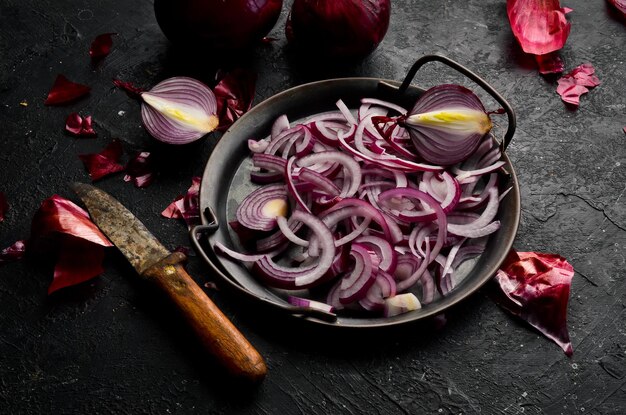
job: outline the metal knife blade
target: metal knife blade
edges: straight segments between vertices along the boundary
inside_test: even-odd
[[[84,203],[93,221],[111,241],[124,255],[140,275],[152,265],[169,255],[170,251],[161,244],[139,220],[124,206],[109,194],[93,186],[82,183],[75,183],[71,186],[75,192]]]

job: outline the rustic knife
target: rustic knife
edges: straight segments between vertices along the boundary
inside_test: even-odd
[[[162,290],[180,311],[183,317],[191,327],[205,348],[235,377],[256,381],[262,380],[267,372],[266,364],[261,356],[230,321],[207,296],[185,271],[182,265],[186,260],[186,256],[178,252],[171,252],[162,245],[135,216],[118,201],[106,192],[87,184],[75,183],[73,189],[87,207],[93,221],[130,262],[140,276],[153,283]]]

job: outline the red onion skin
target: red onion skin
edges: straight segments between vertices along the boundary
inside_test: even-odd
[[[245,49],[253,46],[269,33],[279,17],[283,0],[231,0],[227,1],[219,0],[155,0],[154,7],[157,21],[161,29],[167,38],[174,43],[181,45],[193,45],[200,46],[205,49],[228,52],[228,51]]]
[[[295,0],[290,13],[286,28],[286,33],[288,41],[305,53],[349,60],[363,58],[371,53],[383,39],[389,26],[391,4],[390,0]]]

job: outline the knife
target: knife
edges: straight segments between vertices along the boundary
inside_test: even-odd
[[[187,259],[185,255],[179,252],[171,252],[163,246],[133,214],[111,195],[91,185],[80,183],[73,183],[72,188],[85,205],[93,221],[110,240],[125,256],[140,276],[156,285],[173,303],[180,311],[183,317],[193,330],[203,345],[229,373],[236,377],[256,382],[260,381],[265,377],[267,370],[265,362],[257,351],[200,288],[187,273],[182,265]]]

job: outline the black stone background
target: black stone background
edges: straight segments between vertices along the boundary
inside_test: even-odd
[[[626,412],[626,330],[625,317],[626,173],[625,26],[603,1],[568,0],[573,30],[562,52],[568,70],[587,61],[593,63],[603,84],[582,98],[579,110],[568,110],[555,92],[555,80],[541,77],[514,40],[509,27],[504,0],[433,1],[419,0],[394,1],[390,30],[380,47],[363,62],[338,68],[326,61],[305,65],[287,51],[283,29],[290,0],[286,0],[281,18],[270,35],[279,39],[235,63],[258,71],[256,103],[289,87],[328,77],[363,76],[402,79],[409,65],[421,55],[439,51],[465,64],[491,82],[517,109],[519,126],[509,152],[519,177],[522,195],[522,218],[515,248],[559,253],[569,259],[576,269],[569,306],[569,327],[575,352],[571,360],[553,343],[500,310],[481,291],[448,313],[448,324],[440,332],[420,324],[382,333],[330,334],[252,309],[227,292],[205,289],[266,357],[270,369],[266,381],[255,390],[231,383],[194,342],[173,311],[133,276],[132,268],[113,250],[107,254],[104,274],[90,282],[47,297],[46,290],[52,277],[52,265],[27,261],[0,267],[0,413],[209,413],[316,414],[477,413],[620,414]],[[139,105],[111,86],[113,76],[148,87],[172,75],[189,75],[211,83],[215,68],[235,66],[216,55],[179,53],[170,46],[155,22],[152,1],[76,0],[0,0],[0,189],[6,193],[12,208],[0,228],[0,247],[28,236],[31,217],[43,199],[55,193],[76,200],[68,187],[72,181],[89,181],[78,155],[98,151],[114,136],[121,139],[128,154],[147,149],[165,155],[159,179],[147,189],[136,189],[116,175],[97,184],[119,198],[170,248],[189,244],[184,223],[163,218],[158,214],[177,195],[185,191],[193,175],[200,175],[218,136],[212,135],[188,147],[163,150],[140,126]],[[44,99],[58,72],[93,87],[90,97],[64,107],[44,107]],[[95,140],[70,138],[63,133],[64,118],[72,111],[93,115],[99,136]],[[104,32],[117,32],[112,53],[99,66],[91,67],[87,53],[92,38]],[[420,87],[461,80],[435,63],[420,73]],[[213,280],[208,270],[196,256],[187,267],[201,285]]]

